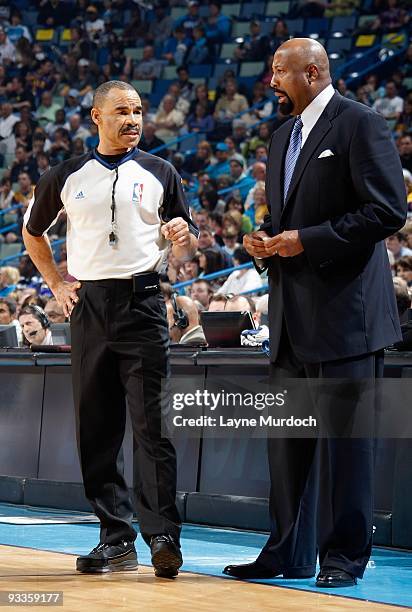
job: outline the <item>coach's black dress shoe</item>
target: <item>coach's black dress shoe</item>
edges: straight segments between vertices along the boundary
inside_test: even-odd
[[[341,569],[332,567],[325,567],[321,569],[316,580],[316,586],[322,588],[341,587],[351,587],[356,585],[357,581],[356,577],[349,573]]]
[[[101,573],[119,571],[134,570],[138,568],[137,553],[133,542],[123,541],[117,544],[107,544],[101,543],[96,547],[87,555],[78,557],[76,563],[76,570],[83,573]]]
[[[234,565],[229,565],[225,567],[222,573],[231,576],[242,579],[268,579],[278,577],[283,575],[283,578],[290,579],[299,579],[310,578],[314,576],[314,572],[307,570],[300,570],[294,569],[274,571],[276,570],[271,570],[256,560],[253,562],[248,564]]]
[[[222,573],[236,578],[244,579],[273,578],[282,574],[282,571],[278,572],[271,570],[259,562],[255,561],[247,564],[229,565],[224,568]]]
[[[178,571],[183,563],[182,555],[179,547],[171,535],[164,534],[162,535],[152,536],[150,543],[152,563],[157,577],[172,578],[178,575]]]

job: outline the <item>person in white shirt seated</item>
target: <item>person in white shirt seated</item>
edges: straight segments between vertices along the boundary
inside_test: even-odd
[[[21,326],[24,338],[24,345],[29,346],[34,345],[53,345],[50,327],[50,321],[43,309],[37,305],[31,304],[22,308],[19,314],[18,320]]]
[[[254,267],[232,271],[222,286],[218,289],[217,293],[222,294],[234,294],[236,295],[247,291],[260,288],[262,284],[261,277]],[[233,260],[235,267],[252,261],[251,258],[247,252],[243,247],[238,247],[233,254]]]

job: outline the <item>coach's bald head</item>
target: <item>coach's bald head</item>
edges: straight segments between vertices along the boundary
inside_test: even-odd
[[[285,114],[299,115],[310,103],[331,81],[328,57],[324,47],[315,40],[308,38],[294,38],[283,43],[276,51],[273,61],[273,74],[271,86],[279,98],[280,110]]]

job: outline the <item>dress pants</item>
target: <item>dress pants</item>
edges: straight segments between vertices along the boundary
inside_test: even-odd
[[[335,567],[346,571],[357,577],[362,577],[371,553],[373,522],[374,437],[330,437],[268,439],[268,452],[271,483],[270,502],[271,534],[258,558],[259,562],[273,570],[287,573],[291,578],[315,575],[317,552],[321,567]],[[342,379],[342,385],[329,399],[328,413],[339,413],[338,420],[351,422],[359,406],[368,409],[370,415],[375,416],[375,394],[362,396],[362,386],[349,381],[381,378],[383,374],[383,351],[339,360],[314,364],[303,364],[294,356],[284,321],[277,361],[271,365],[271,376],[274,380],[282,378],[323,378]],[[308,393],[308,402],[316,401]]]
[[[140,296],[132,294],[132,280],[111,279],[96,281],[83,281],[78,293],[79,301],[74,308],[71,316],[73,389],[76,412],[78,446],[86,495],[101,523],[100,542],[114,544],[122,540],[134,541],[136,533],[132,525],[133,507],[124,477],[122,445],[125,431],[126,415],[126,398],[130,413],[134,440],[134,489],[137,515],[142,536],[148,544],[152,535],[169,534],[178,542],[181,528],[179,515],[175,504],[176,488],[176,457],[174,448],[169,440],[161,436],[161,413],[169,408],[167,396],[162,392],[162,382],[169,376],[169,336],[164,299],[160,293]]]

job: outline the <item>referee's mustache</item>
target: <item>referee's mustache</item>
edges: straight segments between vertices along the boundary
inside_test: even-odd
[[[136,133],[140,134],[140,130],[138,126],[128,126],[121,129],[121,133],[138,132]]]

